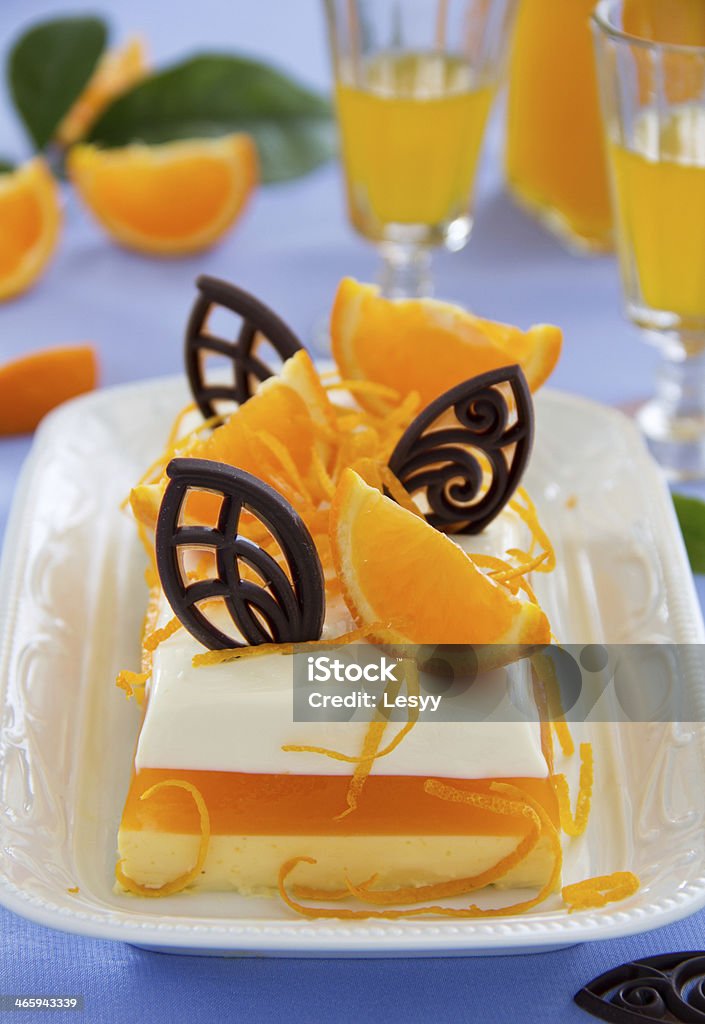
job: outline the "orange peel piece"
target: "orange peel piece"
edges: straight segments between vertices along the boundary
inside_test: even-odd
[[[524,912],[542,903],[557,887],[562,865],[562,854],[559,836],[543,807],[518,788],[508,784],[494,783],[493,789],[514,799],[522,800],[534,810],[541,822],[543,834],[549,835],[553,854],[553,865],[549,878],[538,894],[531,899],[500,908],[483,909],[473,904],[465,908],[453,908],[440,905],[430,905],[397,909],[371,910],[367,908],[359,910],[342,907],[311,907],[298,902],[286,889],[286,880],[299,864],[304,863],[315,865],[318,861],[309,856],[297,856],[283,863],[278,874],[278,891],[283,902],[299,915],[312,919],[330,919],[359,920],[371,919],[392,920],[424,916],[437,916],[455,919],[468,919],[507,916]]]
[[[444,882],[415,887],[402,887],[394,890],[372,891],[368,888],[370,882],[355,884],[346,879],[350,893],[356,896],[364,902],[380,905],[407,904],[447,898],[462,895],[484,887],[497,881],[525,859],[538,843],[542,829],[541,820],[532,807],[523,801],[510,800],[495,793],[489,794],[459,789],[429,778],[424,785],[425,792],[442,800],[463,803],[484,809],[496,814],[528,819],[530,829],[513,850],[491,867],[477,874]]]
[[[562,890],[562,898],[567,905],[570,913],[580,910],[600,908],[612,902],[627,898],[637,892],[641,883],[637,875],[628,871],[619,871],[608,875],[597,876],[566,886]]]
[[[130,670],[121,670],[116,677],[116,686],[125,692],[126,697],[128,700],[134,696],[139,706],[142,706],[144,699],[144,690],[146,683],[150,676],[150,672],[137,673]]]
[[[576,837],[582,835],[586,829],[590,812],[594,773],[594,763],[592,745],[588,743],[581,743],[580,748],[581,765],[580,769],[579,788],[574,817],[571,811],[569,786],[566,776],[562,773],[554,775],[552,779],[558,802],[561,827],[566,834],[572,837]]]
[[[206,803],[197,787],[188,781],[176,779],[168,779],[157,783],[141,794],[140,800],[146,800],[162,789],[171,787],[183,789],[191,795],[198,811],[200,823],[200,838],[196,860],[192,868],[175,879],[157,888],[148,887],[136,882],[125,874],[122,868],[123,860],[118,861],[115,871],[117,882],[133,894],[150,897],[162,897],[183,891],[197,877],[203,867],[207,856],[210,838],[210,819]]]

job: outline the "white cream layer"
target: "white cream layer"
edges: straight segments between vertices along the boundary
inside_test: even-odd
[[[281,750],[287,744],[317,745],[357,757],[368,725],[365,721],[336,722],[292,722],[292,657],[274,655],[194,669],[191,658],[205,649],[183,629],[160,645],[155,653],[146,713],[136,751],[136,767],[239,772],[350,775],[353,765],[318,754]],[[436,775],[449,778],[544,777],[548,774],[537,721],[442,722],[424,721],[418,723],[392,753],[374,762],[373,773],[391,775]],[[520,542],[521,526],[512,512],[505,512],[480,536],[457,539],[466,551],[500,554]],[[327,621],[326,634],[335,636],[353,626],[340,618],[339,610],[335,622]],[[401,727],[398,723],[389,725],[385,742]],[[165,608],[162,621],[171,616]]]

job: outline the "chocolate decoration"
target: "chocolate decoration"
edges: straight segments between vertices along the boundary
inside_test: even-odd
[[[461,383],[431,402],[416,418],[401,437],[389,461],[389,467],[411,495],[424,490],[429,507],[425,519],[436,528],[446,532],[479,533],[497,516],[517,487],[525,469],[533,442],[534,424],[531,394],[522,370],[517,364],[488,372]],[[483,494],[483,472],[477,451],[484,455],[491,468],[491,481]],[[501,389],[503,385],[509,388],[514,399],[515,421],[509,426],[511,407]],[[448,425],[454,413],[456,423]]]
[[[202,275],[197,278],[198,296],[192,308],[187,327],[185,341],[185,366],[192,394],[203,416],[208,419],[218,413],[213,401],[225,399],[243,405],[253,394],[253,382],[261,382],[277,372],[256,355],[256,349],[262,340],[268,342],[283,361],[295,354],[303,346],[291,329],[268,307],[249,293],[225,281],[213,277]],[[229,341],[208,333],[207,321],[213,307],[219,305],[241,317],[242,322],[236,340]],[[232,383],[208,384],[205,379],[205,357],[208,352],[228,357],[232,365]]]
[[[290,504],[269,485],[240,469],[207,460],[176,458],[166,467],[170,480],[160,506],[156,531],[156,552],[158,572],[167,600],[184,627],[201,643],[212,650],[245,646],[241,640],[224,632],[198,607],[200,602],[221,597],[234,624],[250,646],[270,642],[303,642],[321,637],[325,607],[324,577],[319,557],[307,527]],[[206,490],[222,497],[217,527],[179,524],[186,497],[190,490]],[[291,580],[270,554],[250,540],[238,534],[239,517],[244,507],[266,527],[278,544],[288,564]],[[216,577],[189,583],[181,567],[181,548],[209,548],[215,553]],[[241,578],[240,562],[255,570],[262,580],[262,585]]]
[[[669,953],[626,963],[599,976],[578,992],[574,998],[577,1005],[599,1019],[617,1024],[648,1020],[657,1020],[698,1024],[705,1021],[705,951]]]

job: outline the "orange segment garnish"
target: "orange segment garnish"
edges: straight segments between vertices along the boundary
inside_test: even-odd
[[[79,144],[70,150],[67,161],[69,174],[82,199],[109,234],[125,246],[146,253],[168,256],[201,251],[217,241],[237,219],[256,185],[258,176],[256,147],[250,136],[238,133],[215,139],[195,139],[149,146],[141,143],[104,151],[90,144]]]
[[[320,459],[328,454],[326,447],[327,423],[333,411],[308,354],[302,349],[286,362],[281,375],[264,382],[253,396],[207,437],[194,436],[186,448],[179,446],[179,454],[226,463],[252,473],[271,485],[293,504],[309,523],[306,507],[323,497]],[[136,518],[147,526],[154,526],[166,483],[162,461],[160,479],[155,483],[142,483],[131,491],[130,503]],[[201,491],[190,496],[187,512],[190,519],[208,524],[215,523],[219,506],[219,498]]]
[[[57,244],[61,219],[61,214],[58,188],[44,159],[36,157],[14,171],[0,174],[0,301],[15,296],[32,285],[43,271]]]
[[[66,400],[93,389],[97,381],[97,358],[92,346],[83,345],[50,349],[39,351],[0,366],[0,435],[15,434],[31,432],[49,411]]]
[[[544,612],[535,604],[521,600],[483,574],[450,539],[367,484],[349,468],[342,474],[332,507],[330,532],[333,557],[348,608],[358,624],[382,621],[398,642],[440,644],[542,644],[550,642],[550,628]]]
[[[56,133],[56,141],[61,145],[67,147],[82,139],[99,116],[112,100],[142,79],[148,70],[144,45],[140,38],[134,36],[122,47],[108,50],[100,59],[87,85],[61,122]]]
[[[418,392],[424,406],[453,386],[478,374],[512,363],[521,364],[532,391],[541,386],[553,370],[560,354],[562,335],[559,328],[547,325],[533,326],[525,333],[515,327],[478,318],[459,307],[429,299],[395,300],[384,298],[376,288],[345,277],[339,286],[331,317],[332,352],[343,377],[374,382],[406,395],[413,391]],[[358,395],[361,404],[373,411],[382,412],[389,407],[389,401],[380,395],[369,392]]]

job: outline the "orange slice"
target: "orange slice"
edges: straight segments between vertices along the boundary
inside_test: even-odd
[[[82,393],[92,390],[97,383],[97,358],[92,346],[83,345],[42,350],[0,366],[0,435],[25,433],[33,431],[45,414],[61,403]]]
[[[247,134],[234,134],[216,139],[195,139],[150,146],[140,143],[104,151],[90,144],[79,144],[70,150],[67,161],[69,174],[82,199],[109,234],[123,245],[141,252],[166,256],[186,254],[203,250],[220,239],[237,219],[257,183],[257,155],[254,141]]]
[[[310,357],[305,350],[300,350],[284,364],[280,375],[264,382],[253,396],[208,437],[196,441],[183,453],[189,457],[209,459],[238,467],[265,480],[299,506],[301,497],[312,495],[319,499],[312,467],[313,454],[318,438],[316,422],[327,422],[330,404]],[[138,520],[150,528],[154,525],[167,479],[163,476],[157,483],[140,485],[133,489],[130,498],[132,509]],[[188,516],[203,522],[212,522],[218,502],[209,494],[197,494],[188,503]]]
[[[426,644],[544,644],[550,642],[550,627],[544,612],[535,604],[519,599],[478,570],[469,557],[447,537],[367,484],[352,469],[346,469],[340,479],[331,510],[330,534],[333,557],[347,604],[358,625],[385,622],[394,642]]]
[[[58,239],[61,216],[58,188],[44,160],[38,156],[13,172],[0,173],[0,300],[7,299],[25,290],[37,280],[54,252]]]
[[[524,332],[515,327],[478,318],[456,306],[430,299],[394,300],[383,298],[376,287],[345,278],[340,283],[332,311],[331,330],[333,354],[343,378],[365,380],[392,387],[403,397],[413,391],[418,392],[424,406],[453,386],[475,375],[512,363],[521,364],[532,391],[541,386],[555,367],[561,350],[562,334],[559,328],[548,325],[535,326]],[[389,406],[385,400],[371,393],[358,396],[360,402],[373,411],[383,413]]]
[[[139,37],[133,37],[122,47],[109,50],[101,57],[91,78],[83,91],[60,123],[56,133],[56,140],[63,146],[68,147],[83,138],[98,117],[111,101],[143,78],[148,70],[143,42]]]

